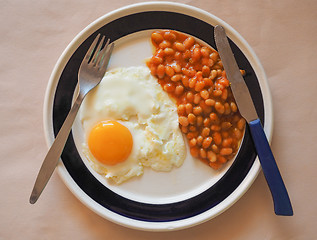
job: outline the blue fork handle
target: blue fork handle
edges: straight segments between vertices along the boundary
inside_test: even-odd
[[[261,123],[259,119],[257,119],[250,122],[249,124],[253,140],[262,168],[265,177],[270,189],[273,199],[274,204],[274,208],[276,215],[293,216],[293,211],[291,203],[285,186],[280,173],[272,152],[268,142]]]

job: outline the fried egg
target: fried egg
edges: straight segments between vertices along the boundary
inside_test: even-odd
[[[88,94],[82,104],[80,111],[80,118],[85,136],[85,141],[83,144],[83,152],[92,168],[101,175],[108,179],[112,179],[115,183],[119,184],[133,177],[142,175],[144,171],[145,166],[157,171],[170,171],[175,167],[180,167],[183,163],[186,156],[186,149],[183,137],[179,127],[177,111],[176,105],[162,89],[157,80],[150,74],[150,70],[146,67],[141,66],[139,67],[117,68],[107,72],[99,85]]]

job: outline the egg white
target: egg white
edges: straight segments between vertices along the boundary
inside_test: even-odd
[[[92,168],[101,175],[107,178],[112,179],[115,183],[119,184],[135,176],[139,176],[143,174],[143,167],[149,167],[157,171],[171,171],[174,167],[180,167],[183,163],[186,156],[186,149],[183,137],[179,128],[177,110],[176,105],[162,89],[155,78],[150,73],[148,67],[139,67],[117,68],[106,73],[100,84],[87,95],[80,109],[80,118],[86,137],[89,135],[90,131],[95,124],[101,121],[108,120],[114,120],[126,126],[131,132],[133,139],[133,147],[130,155],[124,162],[111,166],[105,165],[96,160],[90,152],[86,142],[83,143],[83,152],[89,161]]]

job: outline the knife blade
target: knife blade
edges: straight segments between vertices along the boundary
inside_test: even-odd
[[[225,32],[225,30],[222,26],[218,25],[214,29],[214,37],[218,52],[228,79],[230,82],[230,86],[237,104],[239,110],[241,114],[247,121],[251,134],[262,168],[266,180],[270,189],[274,204],[274,208],[276,215],[293,216],[293,211],[289,196],[269,144],[264,131],[260,120],[258,116],[251,96],[248,88],[240,72],[239,68],[235,59]]]

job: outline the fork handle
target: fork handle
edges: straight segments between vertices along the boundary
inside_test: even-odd
[[[72,127],[74,121],[80,106],[84,98],[82,94],[78,94],[78,96],[58,133],[44,160],[41,167],[34,185],[30,198],[30,203],[33,204],[36,202],[46,185],[50,178],[53,172],[56,167],[65,145]]]

